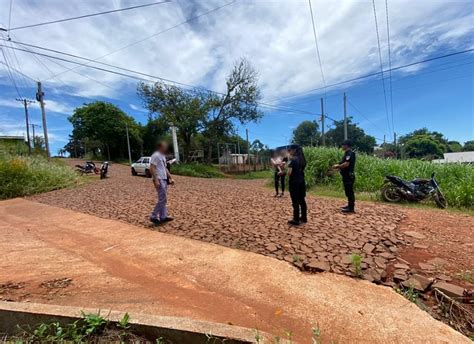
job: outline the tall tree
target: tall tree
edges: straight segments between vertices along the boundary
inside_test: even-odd
[[[70,139],[71,142],[80,143],[82,151],[85,151],[84,142],[95,142],[100,148],[101,155],[109,159],[128,158],[126,135],[126,127],[128,126],[131,145],[135,148],[141,144],[138,125],[133,118],[125,113],[113,104],[101,101],[97,101],[75,109],[73,115],[68,118],[72,125],[73,129]],[[67,144],[65,148],[69,153],[74,154],[74,148],[77,153],[77,146]]]
[[[257,121],[263,116],[262,112],[258,109],[258,101],[260,98],[260,91],[258,85],[258,80],[257,73],[251,65],[246,59],[242,58],[235,63],[231,72],[226,81],[226,90],[224,94],[220,96],[216,94],[209,94],[208,102],[209,110],[203,124],[204,129],[203,134],[207,141],[208,147],[208,151],[207,161],[211,162],[213,154],[213,148],[223,137],[228,136],[234,131],[234,121],[244,124],[248,122]]]
[[[354,123],[352,123],[352,117],[348,117],[347,121],[348,133],[348,137],[352,142],[354,147],[360,151],[368,153],[373,153],[376,142],[375,137],[365,134],[364,130]],[[331,145],[339,146],[343,142],[344,138],[344,120],[334,121],[335,128],[331,129],[327,132],[327,142]]]
[[[193,138],[198,132],[209,108],[209,96],[206,92],[185,90],[179,87],[162,83],[157,83],[151,86],[144,83],[138,83],[138,94],[142,99],[146,108],[149,110],[154,119],[160,118],[169,126],[175,125],[178,130],[177,135],[184,148],[184,159],[188,156]]]
[[[317,145],[320,141],[319,124],[315,121],[310,121],[309,120],[301,122],[293,131],[292,143],[298,144],[302,146],[310,146]]]

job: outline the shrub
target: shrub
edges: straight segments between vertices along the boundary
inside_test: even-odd
[[[392,174],[408,180],[418,177],[429,178],[432,172],[435,172],[437,181],[450,206],[455,207],[463,207],[472,209],[474,205],[474,166],[464,164],[436,164],[431,162],[412,159],[406,160],[400,160],[382,159],[361,153],[357,155],[355,189],[360,192],[378,192],[384,181],[386,175]],[[308,186],[319,185],[327,185],[342,188],[339,173],[331,171],[331,166],[339,162],[342,156],[342,151],[336,148],[313,148],[309,147],[304,150],[307,162],[306,179]]]
[[[0,199],[4,199],[28,195],[45,192],[70,186],[75,184],[79,178],[73,170],[54,160],[49,161],[41,156],[31,157],[26,157],[14,156],[6,154],[0,154]]]
[[[181,175],[186,176],[208,178],[221,178],[225,177],[224,173],[220,172],[216,167],[211,165],[197,164],[179,164],[171,166],[171,174]]]

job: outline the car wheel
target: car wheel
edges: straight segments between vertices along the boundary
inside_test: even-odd
[[[132,176],[137,176],[137,173],[134,168],[131,168],[131,172]]]
[[[145,171],[145,175],[147,178],[151,178],[152,176],[149,170],[147,168]]]

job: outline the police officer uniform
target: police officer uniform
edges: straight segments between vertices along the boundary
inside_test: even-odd
[[[345,168],[340,168],[340,174],[341,174],[344,187],[345,194],[348,200],[348,205],[341,210],[348,212],[353,212],[355,207],[355,200],[354,189],[355,175],[354,171],[356,159],[356,155],[355,154],[350,147],[352,143],[346,141],[342,144],[349,146],[349,149],[345,151],[344,155],[339,165],[346,163],[346,162],[350,164]]]

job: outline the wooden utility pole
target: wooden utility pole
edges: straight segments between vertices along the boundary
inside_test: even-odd
[[[347,99],[345,91],[344,93],[344,99],[343,97],[344,105],[344,140],[347,140],[348,138],[347,118]]]
[[[325,99],[321,98],[321,125],[322,141],[322,145],[325,146],[325,122],[324,105],[324,100]]]
[[[28,109],[28,105],[34,102],[33,100],[27,100],[26,98],[20,99],[22,98],[18,98],[15,100],[22,102],[24,106],[25,113],[26,127],[27,139],[29,155],[33,154],[32,153],[32,145],[29,132],[29,120]]]
[[[42,89],[42,85],[40,81],[37,84],[38,87],[36,95],[36,99],[40,102],[40,105],[42,113],[42,120],[44,135],[45,145],[47,157],[50,158],[50,153],[48,136],[46,120],[45,106],[44,103],[44,93]]]
[[[250,168],[251,170],[250,163],[250,149],[249,140],[248,129],[246,129],[246,133],[247,149],[247,153],[249,169],[249,174],[250,172]]]
[[[30,124],[32,129],[32,148],[36,148],[34,147],[35,131],[35,127],[41,128],[40,127],[40,125],[35,124],[31,123],[33,124]]]
[[[129,132],[128,128],[128,124],[126,124],[126,132],[127,144],[128,150],[129,162],[131,166],[132,164],[131,151],[130,147]]]

